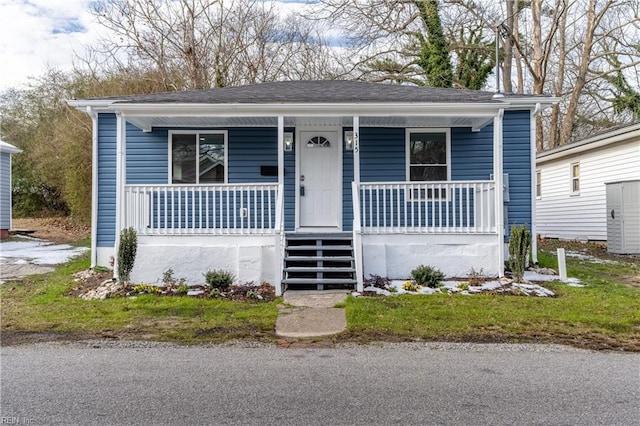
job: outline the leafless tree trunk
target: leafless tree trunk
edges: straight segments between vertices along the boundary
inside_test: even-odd
[[[329,52],[323,39],[315,33],[313,27],[301,25],[295,18],[285,18],[275,11],[275,4],[256,0],[176,0],[172,1],[132,0],[100,0],[95,7],[95,14],[101,24],[111,30],[113,36],[102,43],[102,52],[111,58],[111,63],[126,60],[135,62],[138,67],[148,67],[159,71],[165,81],[168,90],[185,89],[199,89],[243,84],[288,78],[292,67],[299,67],[299,75],[305,77],[325,77],[335,74],[329,67],[337,62],[326,61]],[[185,78],[176,85],[175,77],[176,73]],[[316,58],[315,64],[307,63]]]
[[[509,35],[514,31],[515,11],[514,4],[518,0],[505,0],[506,10],[506,14],[507,16],[505,21],[506,27],[506,32],[509,33],[504,39],[503,52],[503,63],[502,70],[504,93],[513,93],[513,87],[511,75],[512,71],[513,53],[513,48],[512,37]]]

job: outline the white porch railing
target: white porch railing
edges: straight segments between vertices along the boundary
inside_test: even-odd
[[[276,234],[276,207],[279,194],[278,183],[269,184],[230,184],[208,185],[125,185],[125,210],[124,227],[133,227],[139,235],[175,235],[198,234],[222,235],[231,234]]]
[[[404,182],[382,183],[360,183],[358,194],[354,194],[354,214],[359,210],[360,227],[363,234],[408,233],[424,233],[428,234],[445,233],[466,233],[473,234],[497,232],[494,197],[496,184],[492,181],[447,181],[445,182]],[[359,209],[355,209],[355,203],[359,201]]]

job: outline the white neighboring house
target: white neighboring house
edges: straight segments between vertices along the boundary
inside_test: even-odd
[[[4,239],[8,236],[8,232],[12,227],[12,216],[11,212],[12,208],[11,193],[12,188],[11,177],[11,155],[22,152],[23,151],[6,142],[0,141],[0,239]]]
[[[607,240],[606,195],[606,182],[640,180],[640,122],[630,125],[616,128],[595,136],[574,143],[538,153],[536,160],[536,230],[538,235],[545,238],[557,238],[571,240]]]

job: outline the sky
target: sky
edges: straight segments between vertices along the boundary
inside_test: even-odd
[[[52,68],[67,71],[73,68],[75,53],[82,55],[86,46],[93,44],[107,31],[96,22],[90,11],[93,0],[0,0],[0,92],[10,88],[25,88],[30,80],[44,74],[48,68]],[[294,8],[299,0],[280,0],[284,9]]]
[[[83,52],[86,45],[96,41],[103,30],[90,13],[91,0],[0,0],[0,92],[12,87],[18,88],[27,86],[30,78],[41,76],[49,67],[67,71],[72,68],[74,60],[74,52]]]

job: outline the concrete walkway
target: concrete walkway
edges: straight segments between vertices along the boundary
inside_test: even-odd
[[[278,306],[279,313],[276,325],[276,336],[294,338],[327,336],[343,332],[346,328],[346,316],[344,308],[335,308],[336,304],[343,303],[350,291],[346,290],[321,291],[309,290],[289,290],[284,293],[284,304]]]

